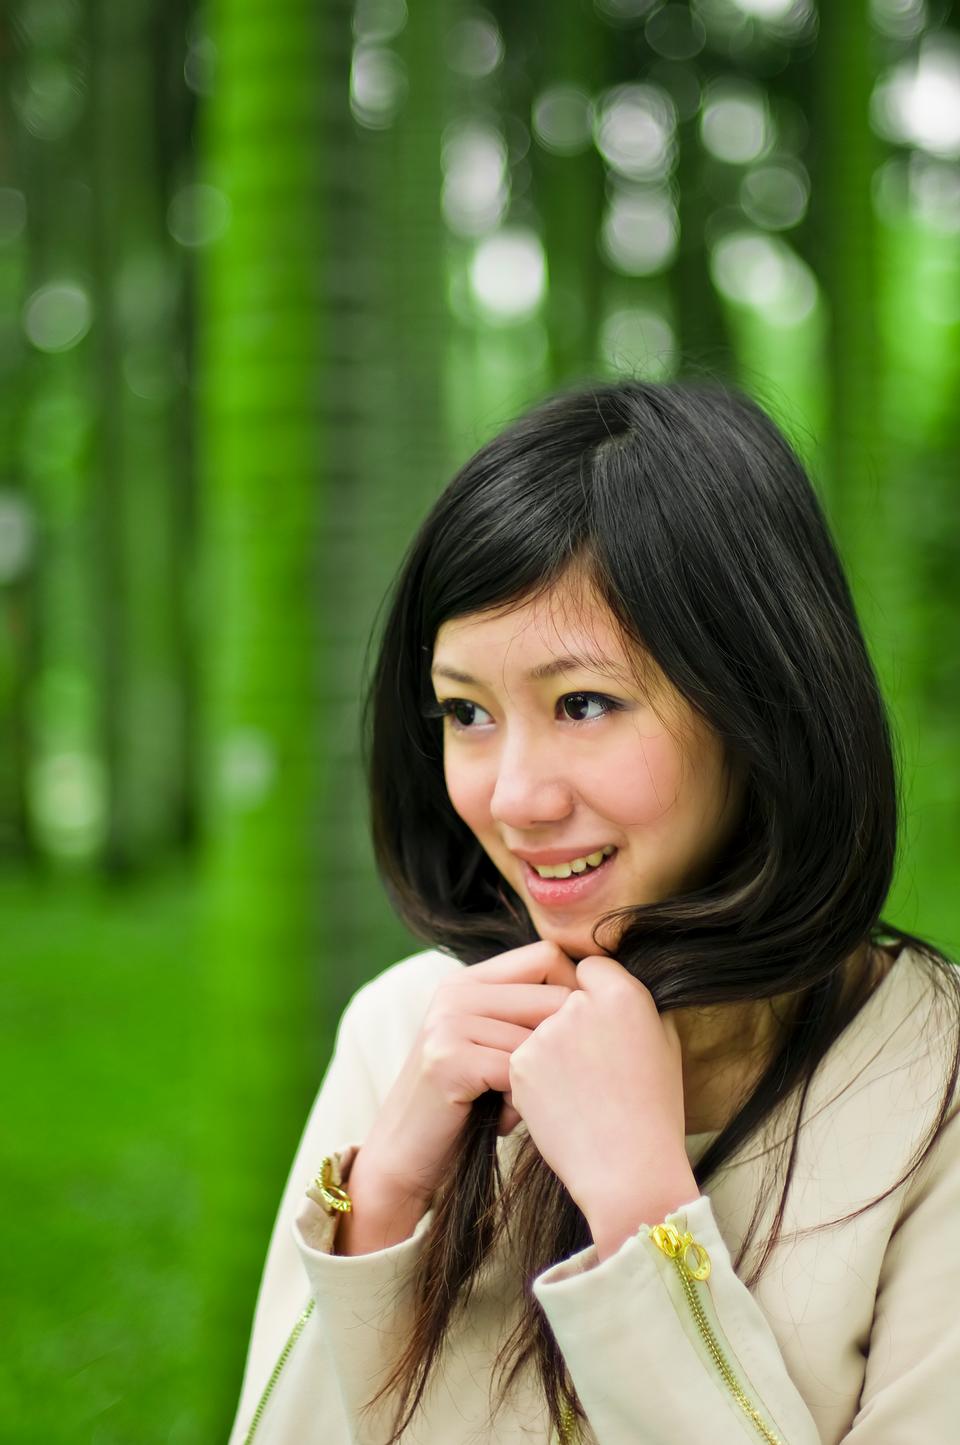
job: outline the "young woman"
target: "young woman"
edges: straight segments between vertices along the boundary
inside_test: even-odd
[[[960,1000],[953,961],[879,917],[893,876],[899,816],[889,722],[840,563],[811,483],[781,434],[754,404],[723,388],[626,381],[554,395],[483,447],[449,483],[414,539],[393,590],[368,702],[368,771],[377,862],[394,909],[428,948],[385,969],[351,998],[287,1184],[266,1258],[232,1444],[447,1445],[579,1440],[585,1445],[883,1444],[954,1439],[960,1403]]]

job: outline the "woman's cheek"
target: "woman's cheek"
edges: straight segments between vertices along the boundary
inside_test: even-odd
[[[463,769],[445,757],[444,772],[446,788],[451,804],[458,815],[475,832],[481,824],[483,816],[483,801],[485,786],[482,776]],[[486,815],[489,819],[489,808]]]
[[[603,771],[597,774],[596,810],[601,811],[612,821],[627,826],[649,827],[675,806],[681,783],[681,767],[675,744],[667,736],[652,736],[608,756]]]

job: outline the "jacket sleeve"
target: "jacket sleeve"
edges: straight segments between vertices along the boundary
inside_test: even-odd
[[[655,1243],[653,1226],[644,1224],[602,1263],[592,1245],[538,1275],[532,1287],[555,1334],[598,1445],[669,1445],[701,1438],[707,1420],[712,1445],[743,1445],[745,1439],[775,1445],[822,1445],[813,1417],[788,1373],[777,1342],[762,1309],[736,1274],[715,1220],[709,1195],[702,1195],[663,1220],[681,1240],[688,1233],[701,1250],[681,1249],[676,1256]],[[695,1278],[686,1265],[701,1273],[708,1257],[709,1277]]]
[[[380,1445],[390,1432],[396,1401],[381,1402],[372,1412],[363,1413],[363,1407],[384,1381],[395,1363],[412,1314],[412,1275],[436,1211],[431,1208],[425,1212],[408,1238],[379,1251],[347,1257],[331,1253],[337,1224],[309,1198],[304,1198],[295,1218],[292,1232],[323,1328],[347,1426],[346,1438],[354,1445]],[[346,1158],[352,1162],[352,1148]]]
[[[911,1180],[881,1268],[863,1390],[859,1410],[847,1438],[849,1445],[886,1445],[894,1440],[947,1441],[956,1438],[960,1401],[960,1231],[960,1108],[955,1103],[943,1132]]]
[[[707,1194],[666,1218],[680,1236],[688,1232],[710,1258],[707,1279],[686,1278],[680,1262],[657,1244],[646,1223],[601,1263],[593,1245],[539,1275],[532,1286],[555,1334],[599,1445],[635,1445],[641,1428],[644,1445],[675,1445],[678,1440],[701,1438],[704,1420],[709,1419],[711,1445],[740,1445],[747,1439],[783,1445],[823,1445],[815,1421],[789,1374],[775,1336],[759,1304],[734,1271]],[[903,1201],[882,1263],[860,1403],[843,1445],[889,1445],[899,1440],[945,1441],[955,1437],[960,1398],[960,1315],[956,1307],[960,1278],[960,1112],[955,1104],[942,1133],[904,1190]],[[684,1256],[696,1268],[699,1256],[691,1249]]]
[[[367,991],[362,987],[347,1005],[339,1023],[333,1054],[303,1133],[283,1195],[270,1240],[255,1309],[239,1403],[228,1445],[284,1445],[292,1439],[325,1441],[330,1445],[375,1440],[376,1434],[356,1433],[350,1423],[357,1406],[373,1394],[397,1324],[393,1306],[403,1307],[403,1290],[433,1216],[432,1209],[422,1217],[410,1239],[369,1255],[346,1257],[332,1255],[337,1221],[305,1195],[325,1155],[334,1155],[334,1179],[348,1185],[351,1162],[380,1107],[377,1089],[364,1061],[363,1035],[369,1028]],[[370,1417],[376,1432],[378,1415]]]

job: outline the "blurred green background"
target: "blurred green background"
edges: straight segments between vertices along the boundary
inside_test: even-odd
[[[555,387],[596,376],[706,374],[737,379],[773,411],[809,463],[836,531],[901,743],[907,824],[889,917],[957,951],[960,788],[960,34],[940,0],[593,0],[405,1],[401,0],[10,0],[0,19],[0,141],[0,894],[4,918],[2,1291],[9,1333],[0,1366],[0,1439],[49,1445],[193,1445],[226,1439],[236,1403],[253,1305],[273,1214],[344,1003],[360,983],[418,946],[390,914],[372,868],[357,740],[364,653],[386,587],[418,520],[457,466],[511,416]]]

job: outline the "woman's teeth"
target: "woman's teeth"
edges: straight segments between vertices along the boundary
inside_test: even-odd
[[[572,874],[581,873],[591,867],[595,868],[603,862],[604,858],[610,856],[615,850],[614,845],[605,845],[603,849],[585,856],[572,859],[566,862],[552,866],[544,866],[532,865],[540,877],[545,879],[556,878],[568,878]]]

